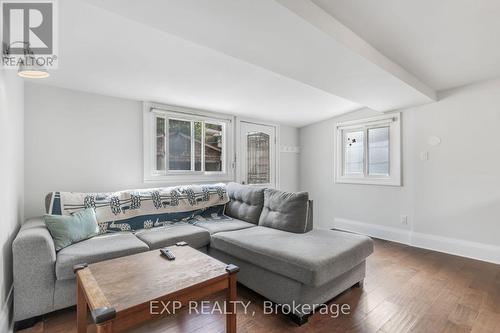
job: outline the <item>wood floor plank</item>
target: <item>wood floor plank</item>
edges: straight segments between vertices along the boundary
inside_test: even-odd
[[[486,310],[481,310],[478,315],[477,319],[473,324],[471,332],[474,333],[500,333],[500,315]]]
[[[375,253],[367,260],[367,275],[363,288],[350,289],[328,303],[328,305],[348,304],[351,310],[349,315],[341,315],[336,318],[318,313],[311,317],[306,325],[298,327],[282,314],[267,315],[262,312],[265,298],[242,286],[238,286],[238,299],[245,302],[250,301],[249,313],[245,314],[240,308],[237,316],[238,332],[245,333],[273,333],[290,332],[294,333],[313,332],[323,333],[337,332],[400,333],[407,332],[438,333],[443,332],[500,333],[500,265],[496,265],[380,240],[375,240]],[[203,333],[217,333],[226,331],[224,316],[220,314],[189,314],[187,309],[183,309],[174,315],[150,322],[126,333],[178,333],[182,332]],[[66,309],[45,316],[43,320],[30,329],[22,331],[22,333],[76,333],[76,314],[74,309]],[[217,294],[206,299],[211,303],[224,300],[224,294]],[[95,333],[95,327],[89,325],[89,333]]]

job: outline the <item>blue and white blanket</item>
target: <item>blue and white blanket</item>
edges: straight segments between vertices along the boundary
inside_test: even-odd
[[[48,214],[67,215],[88,208],[94,208],[101,233],[113,231],[132,231],[168,225],[178,222],[189,222],[200,217],[223,217],[225,204],[229,201],[226,191],[225,184],[211,184],[207,185],[195,185],[150,189],[127,190],[113,193],[88,193],[66,192],[52,192]]]

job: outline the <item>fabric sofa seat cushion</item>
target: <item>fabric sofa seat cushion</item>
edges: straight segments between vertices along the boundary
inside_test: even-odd
[[[238,183],[231,182],[226,186],[227,193],[230,200],[226,205],[225,213],[229,216],[249,223],[258,224],[260,215],[261,214],[264,202],[264,188],[238,184]]]
[[[73,270],[73,266],[77,264],[85,263],[89,264],[133,254],[148,251],[149,247],[131,233],[122,232],[124,233],[117,233],[101,235],[69,246],[58,252],[56,262],[56,277],[58,280],[71,279],[75,277]]]
[[[249,228],[257,226],[255,224],[232,218],[228,220],[212,220],[208,219],[204,221],[197,221],[192,224],[196,226],[202,228],[206,230],[211,234],[215,234],[219,232],[231,231]]]
[[[307,229],[307,225],[309,202],[308,192],[285,192],[273,189],[265,189],[264,194],[264,206],[259,221],[259,226],[263,226],[290,232],[299,233],[304,233]]]
[[[351,269],[365,260],[373,251],[373,241],[368,237],[339,231],[315,229],[307,233],[299,234],[286,232],[270,228],[258,226],[253,228],[215,234],[212,237],[210,246],[218,250],[232,255],[250,263],[309,285],[317,286],[325,283]]]
[[[152,249],[158,249],[163,247],[175,245],[177,242],[184,241],[188,243],[188,245],[196,249],[209,245],[210,239],[210,233],[204,229],[185,223],[176,223],[175,225],[150,229],[137,232],[135,235]]]

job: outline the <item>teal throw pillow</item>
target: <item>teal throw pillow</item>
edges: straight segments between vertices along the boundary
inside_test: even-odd
[[[99,233],[99,228],[93,208],[87,208],[87,209],[73,213],[72,215],[45,215],[44,217],[45,223],[54,241],[56,252],[70,245],[95,236]]]

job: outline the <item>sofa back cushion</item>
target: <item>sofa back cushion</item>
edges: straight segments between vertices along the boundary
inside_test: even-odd
[[[118,192],[106,193],[54,192],[48,196],[48,213],[54,215],[69,215],[87,208],[93,208],[100,229],[100,233],[122,231],[132,231],[170,225],[179,222],[188,222],[199,216],[205,216],[209,217],[223,214],[225,205],[229,200],[224,184],[208,184],[206,185],[192,185],[163,188],[128,190]]]
[[[308,231],[309,201],[307,192],[287,192],[271,189],[266,189],[264,192],[264,206],[259,221],[259,226],[263,226],[290,232],[297,233],[303,233]]]
[[[230,200],[226,205],[225,214],[231,217],[255,224],[259,224],[259,218],[261,214],[264,202],[264,188],[238,184],[231,182],[226,186],[227,193]]]

